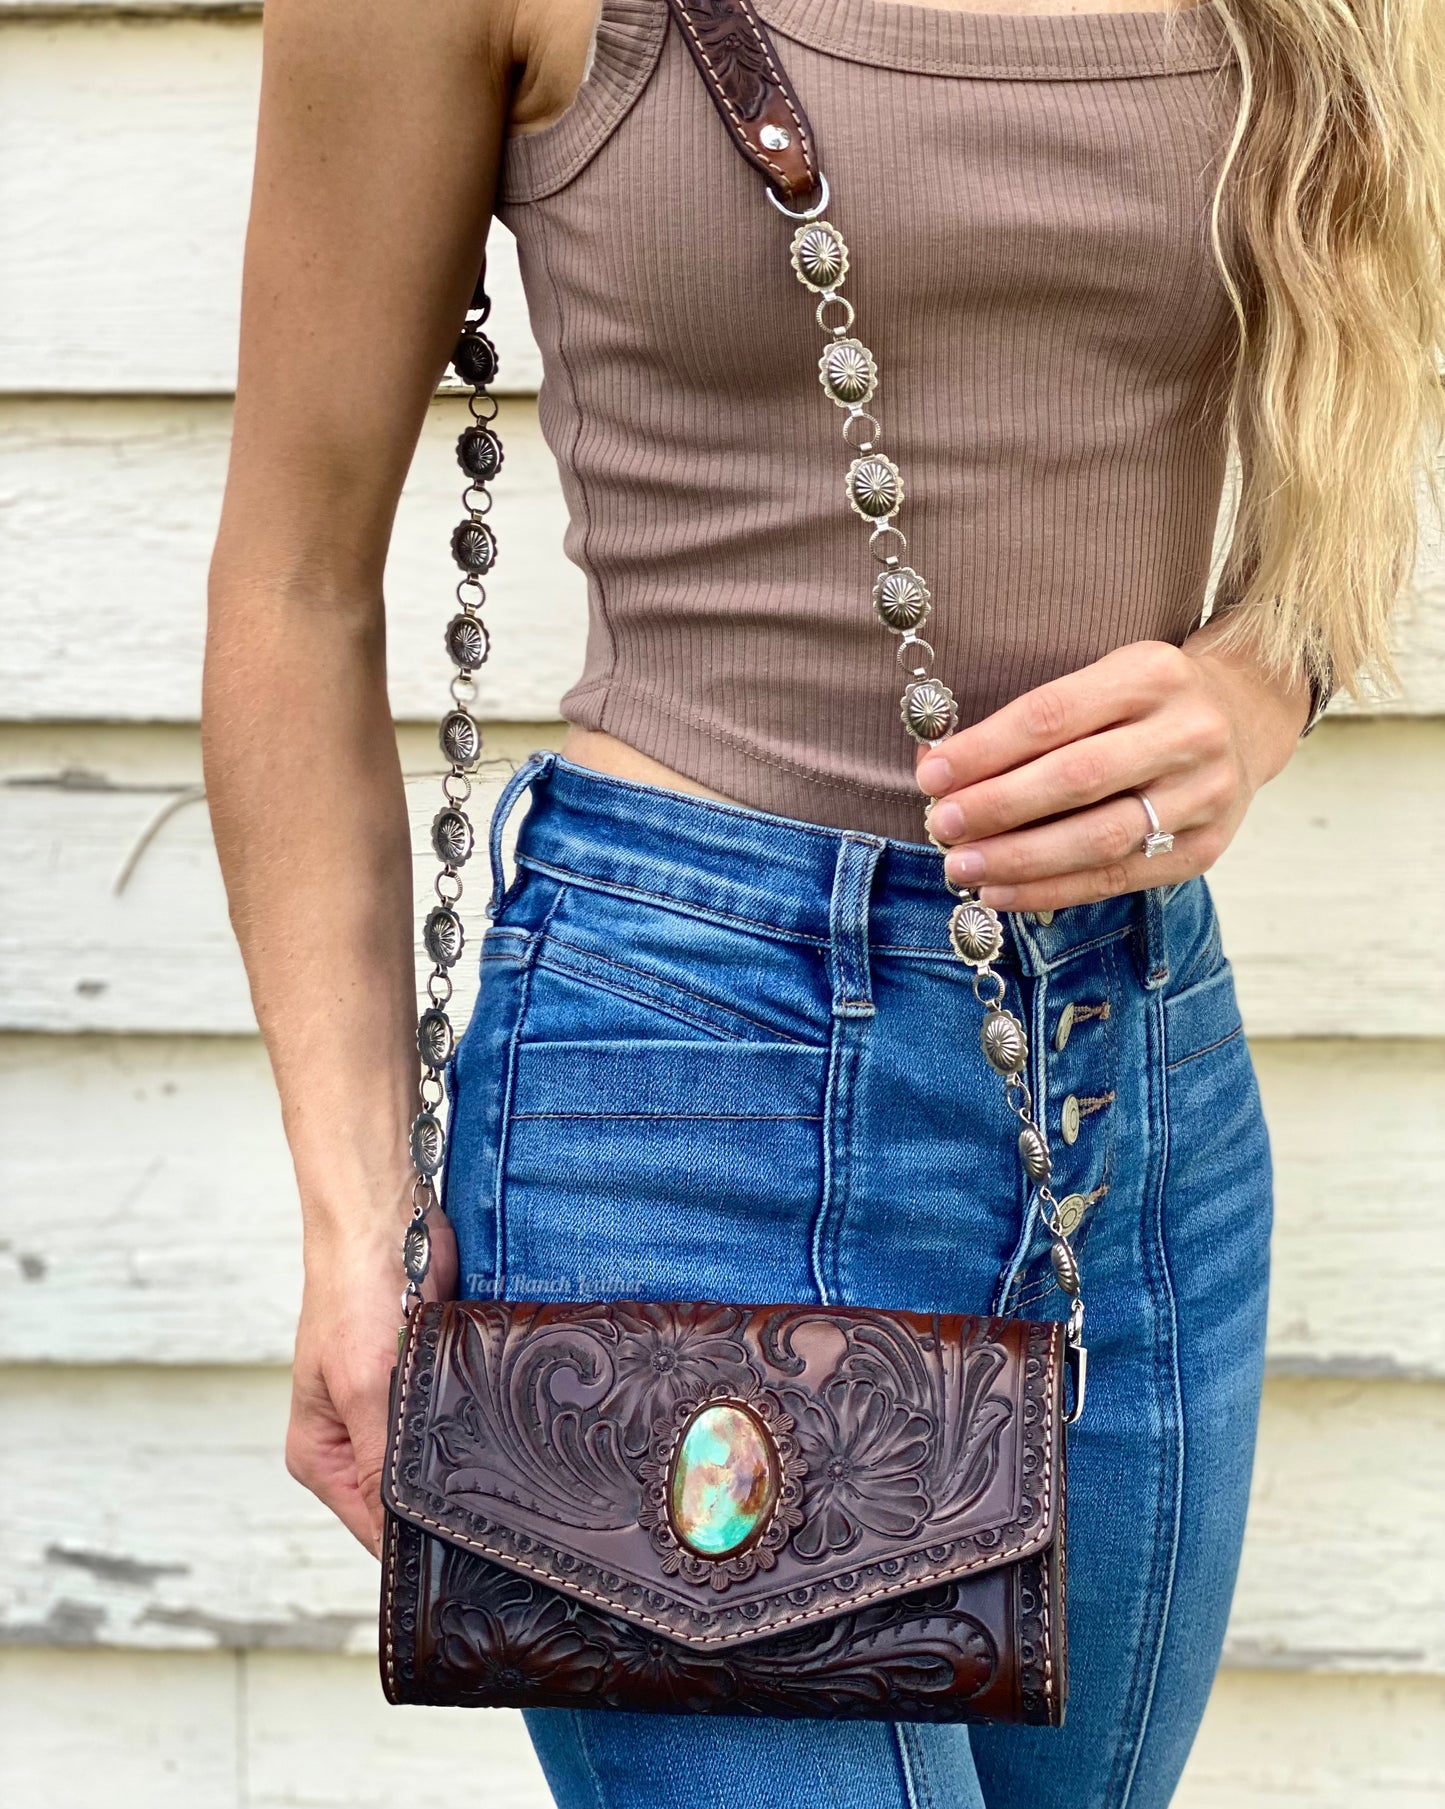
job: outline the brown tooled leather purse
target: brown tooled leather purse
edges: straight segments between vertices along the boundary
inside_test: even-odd
[[[391,1702],[1060,1724],[1066,1701],[1065,1428],[1082,1410],[1085,1360],[1077,1262],[1050,1188],[1050,1156],[1032,1108],[1024,1027],[1004,1005],[1001,919],[961,887],[947,927],[953,953],[972,970],[984,1053],[1020,1123],[1017,1145],[1070,1307],[1067,1323],[791,1303],[424,1301],[434,1180],[445,1150],[439,1110],[455,1039],[446,1009],[464,939],[457,908],[474,834],[465,812],[482,735],[470,708],[489,641],[479,612],[496,552],[487,486],[501,466],[486,297],[480,283],[452,363],[475,392],[457,455],[469,482],[452,550],[463,575],[445,641],[457,670],[439,740],[449,765],[431,838],[441,866],[422,938],[434,965],[417,1035],[424,1076],[411,1144],[418,1180],[404,1254],[408,1280],[385,1463],[380,1655],[384,1691]],[[958,726],[953,693],[931,673],[928,586],[903,557],[901,472],[876,446],[877,361],[852,331],[847,247],[831,222],[808,121],[748,0],[668,0],[673,15],[738,149],[768,180],[767,195],[793,224],[789,256],[826,336],[818,376],[854,455],[843,484],[879,567],[872,600],[908,674],[900,708],[905,726],[918,742],[937,742]]]

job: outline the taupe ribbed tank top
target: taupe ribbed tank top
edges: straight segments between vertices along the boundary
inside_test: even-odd
[[[1208,243],[1208,206],[1238,97],[1232,49],[1213,11],[1032,16],[950,12],[888,0],[755,0],[811,120],[834,197],[828,212],[850,245],[858,334],[879,357],[882,446],[903,469],[908,556],[933,589],[936,665],[970,723],[1033,686],[1142,637],[1180,642],[1200,621],[1226,462],[1221,403],[1236,330]],[[702,783],[757,809],[922,841],[912,744],[899,721],[896,646],[869,603],[876,566],[842,492],[848,455],[816,373],[821,338],[786,255],[789,230],[728,138],[662,0],[604,0],[594,63],[573,105],[549,128],[507,141],[498,214],[516,237],[533,328],[543,354],[540,423],[559,464],[570,517],[565,549],[589,577],[590,621],[584,674],[561,703],[568,721],[608,732]]]

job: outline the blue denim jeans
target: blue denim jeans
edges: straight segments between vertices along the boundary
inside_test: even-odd
[[[601,776],[543,753],[517,772],[492,818],[493,920],[482,941],[480,998],[449,1075],[454,1120],[444,1198],[459,1238],[465,1292],[476,1297],[799,1301],[1065,1317],[997,1075],[983,1062],[969,974],[946,949],[947,896],[933,849],[803,823]],[[1090,1366],[1086,1411],[1068,1440],[1070,1701],[1062,1730],[530,1709],[525,1719],[561,1809],[758,1804],[784,1809],[1162,1809],[1175,1789],[1220,1655],[1244,1523],[1262,1373],[1271,1199],[1269,1142],[1208,887],[1198,879],[1036,919],[1012,915],[1001,970],[1031,1037],[1030,1071],[1083,1270]],[[501,874],[501,827],[528,790],[512,882]]]

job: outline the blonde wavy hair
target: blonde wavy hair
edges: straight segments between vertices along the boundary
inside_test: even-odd
[[[1218,13],[1237,54],[1240,106],[1214,195],[1210,239],[1239,323],[1239,349],[1225,405],[1240,475],[1233,533],[1214,593],[1227,644],[1249,647],[1281,674],[1326,669],[1351,692],[1397,683],[1390,642],[1395,605],[1412,595],[1422,508],[1429,501],[1438,524],[1442,507],[1440,455],[1445,419],[1445,0],[1202,0]],[[1221,220],[1231,206],[1244,268],[1230,271]]]

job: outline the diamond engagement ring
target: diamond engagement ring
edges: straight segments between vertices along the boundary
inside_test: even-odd
[[[1147,794],[1139,793],[1137,795],[1147,814],[1150,826],[1150,833],[1143,839],[1142,850],[1146,858],[1152,858],[1156,855],[1170,853],[1174,845],[1174,835],[1162,830],[1158,816]]]

